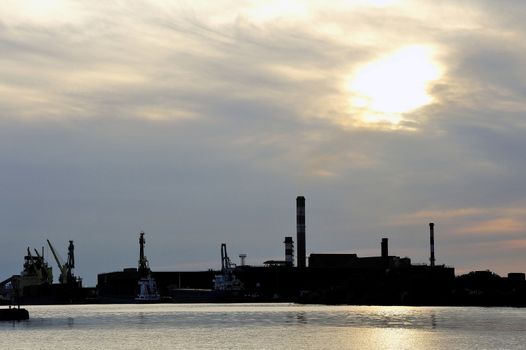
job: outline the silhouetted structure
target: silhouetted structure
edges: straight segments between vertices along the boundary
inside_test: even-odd
[[[16,321],[25,320],[29,319],[29,314],[27,310],[23,308],[17,307],[19,308],[11,308],[11,307],[7,309],[0,309],[0,321]]]
[[[457,277],[453,293],[453,299],[451,305],[468,306],[503,306],[526,307],[526,282],[524,278],[524,273],[510,273],[507,278],[498,275],[488,270],[484,271],[474,271]]]
[[[306,246],[305,237],[306,233],[305,216],[305,197],[299,195],[296,200],[296,204],[297,212],[296,216],[297,228],[297,267],[302,268],[306,267]]]
[[[285,261],[286,265],[292,267],[294,264],[294,243],[292,237],[285,237],[284,243],[285,245]]]
[[[149,264],[144,252],[145,240],[144,236],[145,232],[140,232],[139,243],[140,249],[139,253],[138,268],[139,275],[142,277],[145,277],[149,275],[150,271]]]
[[[291,237],[285,237],[285,260],[269,260],[264,262],[264,266],[249,266],[244,264],[245,254],[240,254],[241,266],[237,266],[230,261],[225,244],[221,244],[221,271],[214,270],[191,272],[151,272],[145,253],[144,231],[139,236],[139,259],[137,268],[127,268],[122,271],[99,274],[97,288],[99,302],[108,303],[152,302],[161,300],[161,296],[172,297],[174,302],[285,301],[308,303],[342,304],[414,305],[526,306],[526,274],[518,272],[509,273],[507,277],[501,277],[490,271],[476,271],[455,278],[455,268],[436,264],[434,248],[434,224],[430,222],[430,264],[412,264],[410,259],[389,254],[388,238],[382,238],[379,256],[360,257],[356,254],[310,254],[307,267],[305,244],[305,197],[297,196],[296,213],[298,248],[297,267],[294,267],[294,243]],[[75,266],[73,240],[68,247],[68,262],[64,264],[49,243],[61,271],[61,284],[53,285],[51,269],[44,260],[44,255],[35,250],[35,257],[28,248],[22,273],[0,283],[0,302],[11,300],[9,296],[18,295],[25,304],[77,303],[95,301],[89,297],[89,289],[78,288],[76,283],[63,283],[75,279],[71,270]]]
[[[213,290],[218,299],[226,301],[228,300],[237,301],[242,297],[243,291],[243,284],[236,276],[234,272],[236,267],[230,260],[227,251],[227,247],[225,243],[221,243],[221,273],[215,275],[213,282]]]
[[[160,295],[158,292],[157,285],[155,279],[152,277],[147,258],[144,253],[144,244],[145,246],[144,232],[140,232],[139,243],[140,247],[140,251],[138,265],[138,270],[139,278],[137,284],[137,291],[136,295],[134,299],[137,302],[156,302],[160,300]]]
[[[429,223],[430,233],[430,266],[433,267],[435,266],[435,260],[434,241],[434,223]]]
[[[243,266],[245,265],[245,260],[247,256],[247,254],[246,254],[242,253],[244,254],[239,254],[240,261],[240,265]]]
[[[388,238],[382,238],[381,245],[381,255],[383,259],[387,259],[389,254],[388,253]]]
[[[50,249],[54,257],[58,267],[60,271],[59,280],[61,284],[77,285],[79,288],[82,287],[82,280],[73,274],[73,270],[75,266],[74,247],[73,239],[69,241],[67,262],[65,264],[62,259],[51,243],[48,238],[47,242]]]
[[[285,260],[266,260],[263,267],[242,265],[237,267],[231,264],[226,253],[226,245],[222,245],[222,271],[182,272],[161,272],[152,274],[158,279],[161,292],[165,294],[175,290],[184,292],[176,295],[185,295],[180,301],[174,294],[174,302],[184,302],[189,300],[189,292],[193,297],[192,302],[209,302],[214,301],[206,291],[214,287],[212,280],[217,280],[218,276],[234,276],[243,284],[243,301],[292,301],[306,303],[341,304],[414,305],[474,305],[489,306],[493,305],[526,306],[526,278],[524,273],[510,273],[506,279],[487,271],[480,271],[456,277],[454,268],[443,265],[436,265],[434,251],[434,224],[430,222],[430,264],[414,265],[409,258],[389,255],[388,238],[381,238],[381,248],[379,256],[360,257],[356,254],[310,254],[307,268],[305,258],[305,199],[299,195],[297,202],[298,268],[293,267],[294,251],[292,237],[285,237]],[[132,289],[133,283],[128,282],[137,276],[137,269],[128,269],[123,271],[99,275],[98,280],[99,295],[124,295]]]

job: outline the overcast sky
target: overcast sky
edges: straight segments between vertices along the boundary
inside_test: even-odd
[[[0,280],[20,272],[26,247],[40,248],[48,237],[65,259],[69,239],[76,241],[77,274],[94,286],[97,274],[137,265],[139,231],[146,231],[146,253],[153,270],[196,270],[220,267],[220,242],[226,242],[232,259],[246,252],[248,264],[259,264],[268,259],[284,259],[283,236],[295,236],[295,197],[306,196],[307,253],[350,252],[363,256],[379,255],[381,237],[389,237],[390,255],[407,256],[415,262],[428,262],[428,222],[435,222],[436,263],[454,266],[457,273],[489,269],[501,274],[526,270],[526,27],[526,5],[519,1],[329,1],[251,1],[245,0],[185,1],[132,1],[0,0]],[[56,278],[59,273],[50,256]]]

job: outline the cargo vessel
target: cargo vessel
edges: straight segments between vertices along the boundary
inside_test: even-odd
[[[27,247],[27,253],[24,257],[23,269],[19,275],[14,275],[0,283],[0,303],[7,305],[13,304],[16,301],[26,305],[39,304],[54,304],[83,303],[93,297],[95,293],[94,288],[82,288],[82,279],[74,275],[73,270],[75,266],[74,249],[73,241],[69,241],[67,263],[63,262],[60,256],[48,239],[47,241],[48,245],[56,261],[60,271],[59,280],[58,284],[53,284],[53,275],[52,268],[45,259],[43,246],[41,252],[35,249],[33,255],[31,249]]]

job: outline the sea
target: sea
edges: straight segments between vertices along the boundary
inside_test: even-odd
[[[163,304],[27,306],[30,316],[28,321],[0,322],[0,349],[177,349],[479,349],[526,349],[526,309],[515,308],[366,306],[332,306],[285,304]]]

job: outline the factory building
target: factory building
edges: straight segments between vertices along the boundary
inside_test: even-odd
[[[310,253],[307,262],[306,244],[305,197],[299,195],[296,199],[296,243],[290,235],[284,238],[284,259],[264,261],[264,266],[247,266],[244,261],[246,254],[240,254],[241,266],[233,266],[232,271],[243,284],[243,301],[290,301],[306,303],[388,305],[525,305],[526,279],[524,273],[510,273],[508,278],[501,278],[488,271],[478,272],[456,277],[454,268],[437,264],[435,254],[435,223],[429,223],[429,264],[413,264],[409,258],[390,254],[388,237],[381,238],[378,256],[361,257],[355,254]],[[162,296],[171,296],[173,302],[211,302],[212,281],[220,271],[209,270],[192,272],[152,272]],[[138,269],[133,269],[98,275],[98,290],[101,300],[116,302],[133,298],[137,287]]]
[[[314,268],[341,268],[372,269],[383,269],[409,267],[412,261],[408,258],[401,258],[397,256],[388,256],[388,238],[382,238],[381,245],[381,256],[365,257],[358,257],[357,254],[310,254],[309,259],[309,267]]]

